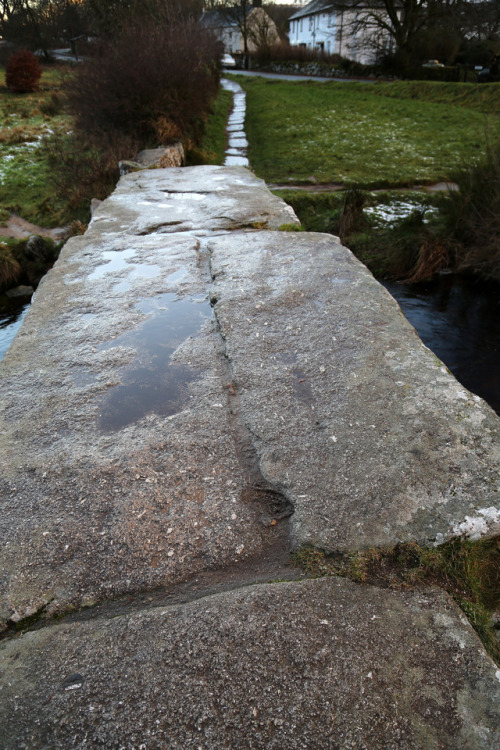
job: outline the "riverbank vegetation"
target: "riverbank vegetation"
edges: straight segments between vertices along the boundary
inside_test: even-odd
[[[417,282],[444,268],[475,273],[489,279],[500,280],[499,216],[500,176],[500,84],[483,85],[418,82],[379,83],[371,85],[356,83],[284,83],[253,78],[242,81],[247,93],[247,130],[250,160],[257,174],[280,187],[282,197],[293,206],[307,231],[327,231],[341,238],[378,277]],[[302,190],[285,189],[288,183]]]
[[[497,636],[493,616],[497,612],[500,601],[499,573],[500,569],[500,544],[498,538],[475,541],[458,538],[436,547],[428,547],[414,543],[400,544],[393,547],[372,548],[345,554],[338,553],[329,555],[314,547],[304,546],[295,553],[294,562],[312,578],[333,575],[341,575],[357,582],[398,589],[424,584],[436,585],[448,592],[465,613],[492,658],[500,665],[500,642]]]
[[[65,197],[55,192],[51,177],[53,171],[45,145],[54,134],[63,134],[71,127],[69,113],[64,111],[62,89],[64,70],[57,66],[44,66],[39,89],[32,93],[16,94],[10,92],[5,85],[5,68],[0,68],[0,220],[5,221],[11,213],[19,214],[26,220],[49,227],[56,226],[70,217],[65,213]]]

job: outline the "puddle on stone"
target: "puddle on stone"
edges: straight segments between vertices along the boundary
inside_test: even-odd
[[[128,278],[120,280],[119,284],[115,286],[114,291],[127,291],[130,287],[130,280],[142,278],[156,278],[161,272],[161,267],[155,264],[137,263],[131,262],[131,258],[137,253],[134,248],[128,248],[120,251],[104,251],[102,255],[103,263],[98,266],[89,276],[89,280],[101,279],[106,275],[126,271],[128,272]]]
[[[193,367],[170,363],[171,356],[183,341],[199,332],[204,322],[212,316],[212,309],[208,300],[204,297],[179,298],[173,293],[168,293],[145,300],[139,306],[139,310],[151,316],[137,328],[102,346],[103,351],[118,346],[133,347],[138,352],[135,361],[123,371],[121,384],[110,389],[103,403],[100,415],[100,428],[105,432],[117,431],[151,413],[163,416],[169,416],[181,411],[186,401],[189,383],[197,378],[199,370]]]
[[[184,278],[188,272],[187,266],[182,266],[181,268],[174,272],[168,275],[164,281],[168,284],[172,284],[177,282]]]
[[[113,294],[119,293],[123,293],[129,291],[131,288],[131,283],[127,280],[124,279],[117,284],[115,282],[110,290]]]
[[[207,193],[189,192],[170,192],[164,191],[165,197],[169,199],[186,200],[194,200],[201,201],[207,198]]]
[[[119,271],[127,268],[129,259],[135,255],[135,249],[127,248],[120,251],[104,251],[102,254],[102,261],[96,269],[89,275],[88,280],[94,280],[100,278],[109,273]]]
[[[135,279],[140,277],[149,278],[155,278],[161,273],[161,269],[158,265],[152,264],[135,264],[130,266],[130,274],[129,278]]]

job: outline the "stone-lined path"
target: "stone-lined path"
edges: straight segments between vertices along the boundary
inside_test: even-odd
[[[140,171],[123,177],[114,193],[97,210],[85,236],[72,238],[40,287],[18,336],[1,364],[0,495],[1,616],[6,637],[0,649],[0,735],[6,748],[367,748],[494,748],[500,741],[500,674],[456,604],[439,590],[392,591],[339,579],[303,580],[290,563],[291,552],[307,542],[333,552],[412,540],[433,544],[463,533],[476,538],[500,533],[498,418],[484,402],[464,390],[420,341],[392,299],[355,258],[328,235],[275,231],[297,221],[291,210],[247,170],[233,166]],[[25,617],[38,618],[38,629],[16,637],[12,627]]]
[[[228,79],[223,79],[221,83],[224,89],[233,93],[233,106],[227,123],[228,145],[226,153],[225,166],[240,166],[249,167],[249,162],[247,156],[247,151],[248,143],[245,132],[244,127],[246,108],[246,94],[239,84]]]

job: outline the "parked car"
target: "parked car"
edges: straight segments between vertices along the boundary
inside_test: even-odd
[[[443,63],[441,63],[437,60],[428,60],[427,62],[422,65],[422,67],[445,67]]]
[[[229,54],[224,54],[222,57],[222,66],[226,68],[234,67],[236,66],[236,62],[234,58]]]

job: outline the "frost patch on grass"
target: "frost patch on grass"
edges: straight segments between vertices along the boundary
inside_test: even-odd
[[[372,226],[380,228],[390,228],[395,226],[416,211],[425,212],[424,223],[428,223],[431,218],[439,213],[438,208],[434,206],[430,206],[417,201],[404,200],[391,202],[390,204],[379,204],[365,208],[364,213],[370,218]]]

